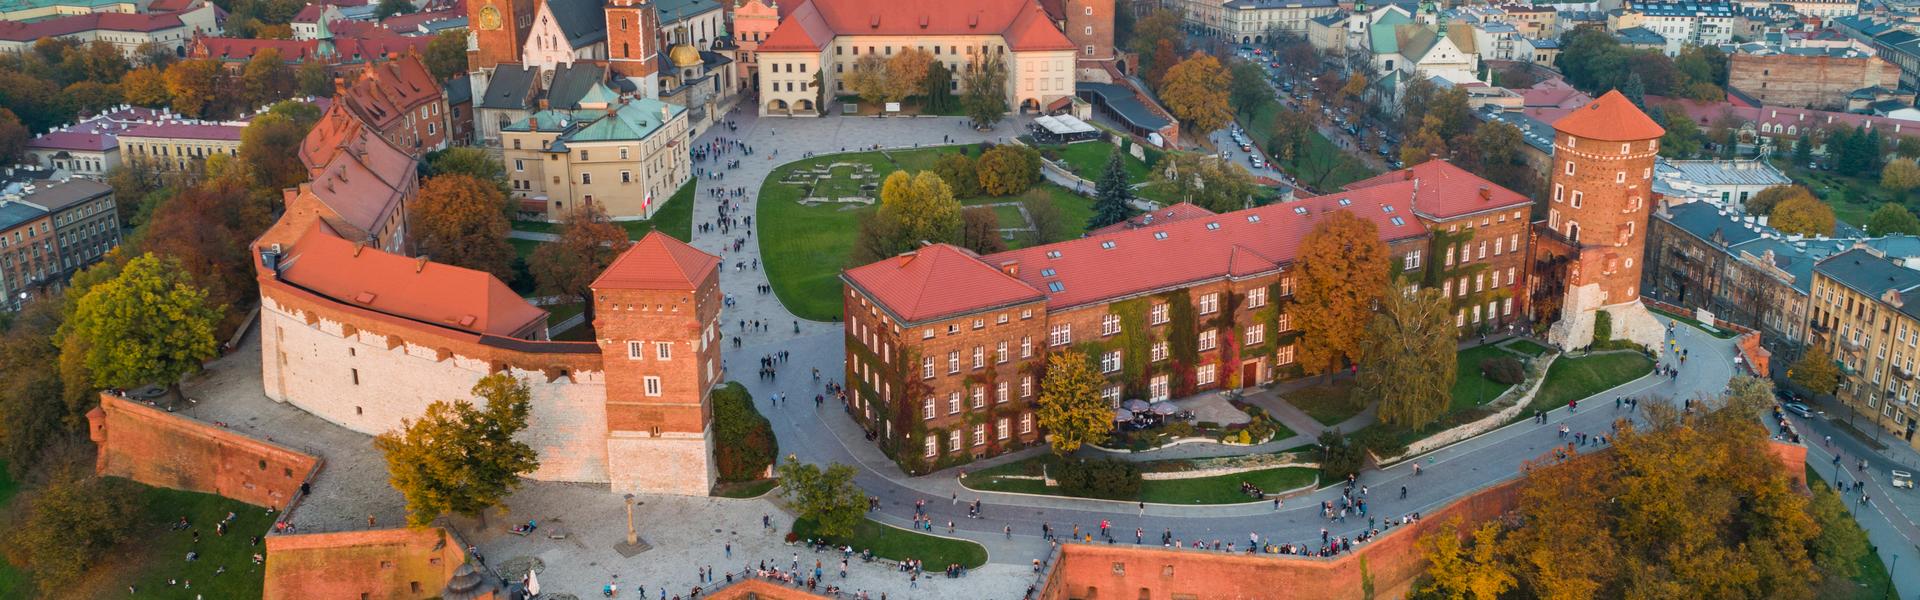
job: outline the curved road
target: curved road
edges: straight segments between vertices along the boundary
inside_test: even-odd
[[[757,294],[757,287],[768,283],[764,272],[751,267],[760,254],[756,238],[732,254],[723,249],[746,231],[737,227],[731,234],[695,233],[693,245],[723,257],[722,290],[738,302],[723,313],[727,336],[741,336],[744,348],[726,350],[724,358],[773,423],[783,452],[817,463],[842,462],[862,467],[856,483],[883,502],[874,519],[908,527],[916,500],[924,499],[941,535],[948,521],[955,522],[956,535],[986,544],[995,563],[1023,563],[1043,555],[1049,547],[1040,536],[1041,523],[1050,523],[1058,530],[1096,530],[1101,519],[1111,519],[1114,537],[1123,542],[1137,526],[1152,541],[1169,529],[1178,540],[1235,541],[1243,548],[1250,532],[1272,542],[1317,545],[1321,530],[1350,537],[1366,528],[1365,517],[1332,524],[1319,517],[1319,502],[1339,498],[1337,487],[1290,499],[1276,512],[1269,503],[1203,507],[1147,505],[1124,502],[973,492],[956,485],[957,468],[921,477],[908,477],[864,438],[861,429],[831,399],[817,409],[812,398],[823,391],[809,373],[817,367],[825,380],[843,375],[843,335],[836,324],[796,320],[772,295]],[[1562,443],[1556,432],[1561,423],[1578,432],[1603,433],[1617,416],[1611,398],[1630,395],[1646,402],[1717,396],[1733,373],[1733,344],[1687,326],[1675,327],[1681,347],[1690,350],[1690,360],[1677,381],[1649,376],[1602,393],[1576,414],[1563,408],[1552,412],[1544,426],[1527,420],[1422,456],[1423,476],[1413,476],[1410,463],[1362,474],[1360,484],[1371,487],[1370,513],[1382,518],[1432,510],[1484,487],[1516,476],[1520,464]],[[701,142],[735,135],[755,148],[755,156],[723,155],[720,159],[742,158],[742,167],[727,171],[724,180],[702,179],[693,216],[696,224],[716,219],[720,200],[705,193],[705,187],[747,187],[738,214],[753,214],[759,185],[774,166],[800,159],[806,151],[825,153],[881,142],[889,148],[939,144],[945,134],[965,143],[1014,135],[1024,124],[1006,123],[982,136],[951,118],[890,118],[759,119],[739,113],[735,132],[718,127],[701,138]],[[757,371],[758,359],[783,350],[791,356],[776,380],[744,377]],[[966,519],[966,503],[978,498],[984,503],[983,519]],[[757,319],[769,323],[766,332],[742,332],[737,322]],[[771,405],[774,394],[790,395],[792,402]],[[1408,486],[1407,500],[1397,498],[1401,485]],[[1008,461],[1002,456],[984,464]]]

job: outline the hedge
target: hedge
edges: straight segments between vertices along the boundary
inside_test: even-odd
[[[740,482],[761,479],[778,454],[777,441],[769,421],[758,412],[751,395],[738,382],[730,382],[713,390],[715,454],[719,478],[723,482]]]

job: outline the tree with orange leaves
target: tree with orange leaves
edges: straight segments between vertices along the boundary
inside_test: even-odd
[[[528,260],[542,294],[571,296],[586,299],[584,316],[589,327],[594,321],[594,304],[591,300],[591,284],[608,265],[632,244],[625,230],[612,222],[603,210],[596,205],[586,205],[568,214],[563,220],[558,241],[540,245]]]
[[[512,277],[511,263],[515,252],[507,239],[510,228],[503,207],[508,200],[492,182],[464,174],[449,174],[426,179],[420,190],[412,215],[412,225],[421,252],[436,261],[488,272],[504,280]]]

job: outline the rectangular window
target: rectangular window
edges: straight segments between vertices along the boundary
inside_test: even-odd
[[[1170,396],[1169,375],[1162,374],[1152,377],[1150,381],[1149,391],[1150,401],[1162,401],[1167,400]]]
[[[972,360],[972,368],[977,369],[983,368],[985,365],[984,350],[983,346],[977,345],[973,348]]]
[[[1209,329],[1199,333],[1198,338],[1198,349],[1201,351],[1209,351],[1214,349],[1216,345],[1216,331]]]
[[[1121,328],[1120,323],[1120,317],[1117,315],[1109,314],[1102,317],[1102,336],[1110,336],[1118,334]]]
[[[959,352],[957,350],[949,352],[948,362],[949,374],[958,373],[960,369]]]
[[[1152,325],[1160,325],[1165,324],[1169,321],[1168,310],[1168,305],[1164,303],[1159,303],[1152,306],[1150,310]]]
[[[1293,364],[1295,352],[1295,345],[1290,344],[1280,348],[1276,353],[1276,363],[1283,366]]]
[[[637,341],[628,341],[628,354],[630,359],[639,360],[644,358],[643,346],[643,342]]]
[[[1404,269],[1410,271],[1419,268],[1421,260],[1421,253],[1418,249],[1406,254],[1404,261]]]
[[[1121,369],[1121,352],[1117,350],[1104,353],[1101,358],[1101,372],[1109,374],[1117,372]]]
[[[659,377],[655,376],[648,376],[644,378],[645,395],[657,397],[661,395],[661,381]]]
[[[1244,345],[1249,346],[1259,345],[1264,343],[1264,325],[1253,325],[1248,327],[1247,326]]]
[[[936,404],[934,398],[930,396],[924,400],[923,413],[923,419],[928,420],[935,418],[936,414]]]
[[[1033,396],[1033,377],[1030,375],[1023,375],[1021,381],[1021,397],[1026,398]]]
[[[1006,381],[997,382],[995,400],[996,404],[1003,404],[1009,401],[1009,385]]]
[[[655,342],[656,355],[659,360],[670,360],[671,358],[673,344],[670,342]]]
[[[922,371],[923,369],[923,379],[931,379],[934,375],[934,364],[932,356],[923,357]]]
[[[1003,364],[1009,361],[1009,349],[1007,341],[999,341],[996,346],[996,364]]]
[[[1027,434],[1033,432],[1033,422],[1031,413],[1022,413],[1020,421],[1020,432],[1023,434]]]
[[[1023,359],[1031,358],[1033,353],[1033,346],[1031,336],[1023,336],[1021,343],[1021,355]]]
[[[971,406],[975,409],[980,409],[985,407],[985,394],[986,388],[982,385],[977,385],[972,387],[971,400]]]
[[[1120,402],[1123,390],[1121,386],[1116,385],[1106,387],[1101,390],[1101,399],[1112,406],[1117,406]]]
[[[958,450],[962,448],[962,430],[956,429],[949,433],[949,444],[950,450]]]
[[[1199,314],[1203,315],[1212,314],[1218,311],[1218,293],[1211,293],[1201,297],[1199,305]]]
[[[1279,284],[1280,286],[1279,292],[1280,296],[1285,297],[1291,296],[1293,293],[1293,278],[1289,276],[1281,279]]]
[[[996,425],[996,438],[1000,440],[1005,440],[1009,439],[1010,435],[1009,419],[1003,417],[997,420]]]
[[[1168,342],[1163,340],[1155,343],[1151,347],[1151,362],[1159,362],[1165,360],[1168,354]]]
[[[957,391],[949,392],[948,405],[948,415],[958,414],[961,410],[961,394]]]
[[[1257,287],[1247,291],[1247,308],[1260,308],[1266,304],[1267,296],[1267,290],[1263,287]]]
[[[927,435],[925,441],[925,452],[924,456],[930,458],[937,456],[939,444],[937,435]]]
[[[1203,386],[1212,385],[1215,380],[1215,375],[1216,365],[1209,364],[1200,366],[1196,371],[1196,379],[1197,385]]]
[[[1050,329],[1049,341],[1049,345],[1053,347],[1063,346],[1072,343],[1071,324],[1053,324]]]

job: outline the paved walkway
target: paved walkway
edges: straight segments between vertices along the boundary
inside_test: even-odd
[[[1893,489],[1890,483],[1891,471],[1897,469],[1911,473],[1920,473],[1920,453],[1883,431],[1881,441],[1887,448],[1876,450],[1828,421],[1828,417],[1846,419],[1849,413],[1835,401],[1817,403],[1826,413],[1810,420],[1792,416],[1808,447],[1808,464],[1829,484],[1865,483],[1861,492],[1844,495],[1854,516],[1868,534],[1870,542],[1880,550],[1882,561],[1887,564],[1902,599],[1920,593],[1920,523],[1920,493],[1912,489]],[[1871,501],[1862,505],[1859,499],[1863,493]],[[1865,470],[1858,466],[1863,458],[1867,463]],[[1896,569],[1897,564],[1905,564],[1904,569]]]

